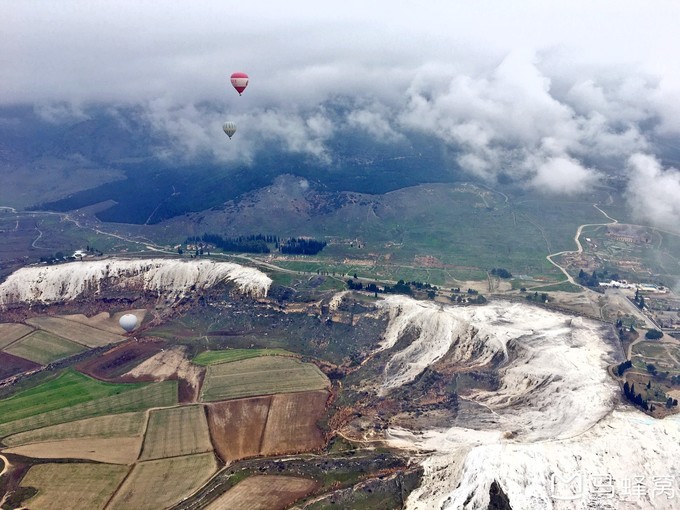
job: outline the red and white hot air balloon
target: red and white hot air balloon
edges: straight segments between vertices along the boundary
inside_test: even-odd
[[[242,72],[235,72],[230,76],[232,86],[236,89],[240,96],[248,84],[249,79],[247,74]]]

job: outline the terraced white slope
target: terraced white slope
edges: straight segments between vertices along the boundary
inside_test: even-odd
[[[470,415],[469,428],[458,426],[415,433],[402,429],[391,429],[387,435],[393,446],[429,452],[423,460],[425,475],[422,486],[412,493],[407,502],[408,509],[487,509],[490,484],[496,479],[508,496],[512,507],[525,510],[610,508],[617,509],[680,508],[680,416],[658,421],[620,403],[618,386],[606,374],[606,366],[619,358],[607,340],[608,330],[598,323],[523,304],[495,302],[479,307],[448,307],[429,302],[419,302],[395,295],[381,302],[391,317],[382,348],[393,347],[402,333],[413,327],[415,341],[392,356],[384,372],[383,392],[412,380],[425,366],[430,365],[451,349],[451,355],[465,365],[483,364],[493,358],[505,361],[499,370],[501,385],[497,392],[478,391],[466,397],[481,404],[482,421]]]
[[[108,259],[104,260],[76,262],[51,266],[25,267],[13,273],[0,286],[0,306],[15,303],[47,303],[69,301],[85,293],[99,293],[103,287],[153,292],[171,299],[181,298],[193,292],[210,288],[221,282],[232,282],[245,294],[257,297],[266,295],[272,282],[265,274],[255,269],[231,263],[205,260],[153,259]]]

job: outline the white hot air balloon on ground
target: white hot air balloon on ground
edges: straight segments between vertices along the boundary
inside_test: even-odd
[[[230,140],[236,131],[236,124],[233,122],[225,122],[223,125],[223,129],[227,136],[228,136]]]
[[[126,314],[121,316],[119,320],[119,325],[128,333],[132,331],[137,326],[138,322],[137,317],[133,314]]]

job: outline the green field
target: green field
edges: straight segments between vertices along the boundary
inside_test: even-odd
[[[73,508],[93,510],[103,508],[112,494],[128,472],[128,466],[88,463],[51,463],[32,466],[21,483],[21,487],[33,487],[38,490],[37,494],[25,502],[25,507],[33,509],[58,509]]]
[[[33,331],[33,328],[19,323],[0,323],[0,349],[3,349],[13,342]]]
[[[38,363],[45,365],[57,360],[62,359],[86,350],[86,348],[80,344],[68,340],[45,331],[38,330],[33,332],[17,341],[4,350],[13,355]]]
[[[72,369],[67,369],[51,380],[36,387],[22,392],[7,399],[0,400],[0,424],[18,420],[41,413],[73,406],[81,403],[129,391],[145,385],[144,383],[136,384],[114,384],[99,381],[84,375]]]
[[[198,365],[205,366],[216,364],[236,361],[263,356],[273,356],[277,355],[286,356],[295,356],[294,353],[281,349],[227,349],[229,350],[205,351],[195,357],[192,362]]]
[[[222,363],[208,366],[202,392],[202,400],[207,401],[214,401],[262,395],[322,389],[328,388],[329,382],[327,378],[315,365],[308,363],[303,363],[294,358],[275,356],[267,356],[226,363]]]
[[[108,384],[101,393],[115,391],[112,395],[93,398],[89,395],[80,395],[81,403],[74,403],[60,396],[60,385],[56,379],[42,385],[0,402],[0,417],[6,422],[0,425],[0,437],[91,417],[145,410],[149,408],[174,405],[178,402],[177,381],[167,381],[149,384],[115,385],[93,381],[98,384]],[[77,379],[75,384],[67,386],[67,397],[77,388],[83,391],[95,390],[98,386],[79,383]],[[51,406],[52,410],[45,412],[41,401],[46,398],[54,400]],[[14,421],[8,421],[3,413],[4,406],[10,411]],[[112,389],[118,386],[131,387],[126,391]]]
[[[206,417],[203,406],[196,405],[157,410],[151,412],[142,450],[139,460],[147,460],[181,456],[212,451],[212,445],[210,439]]]
[[[13,435],[3,439],[3,443],[9,446],[17,446],[31,443],[62,440],[70,439],[128,437],[142,434],[146,418],[146,412],[133,412],[85,419],[42,428]]]
[[[217,464],[213,453],[199,454],[137,463],[118,491],[108,507],[112,510],[157,510],[163,508],[167,508],[198,489],[207,481],[217,469]]]

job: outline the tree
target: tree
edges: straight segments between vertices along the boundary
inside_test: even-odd
[[[645,338],[650,339],[658,339],[663,337],[663,332],[655,329],[651,329],[646,332],[645,337]]]
[[[652,374],[655,374],[657,370],[654,364],[649,363],[646,366],[647,371]]]
[[[638,304],[638,306],[640,309],[644,309],[645,305],[645,303],[644,296],[640,296]]]

